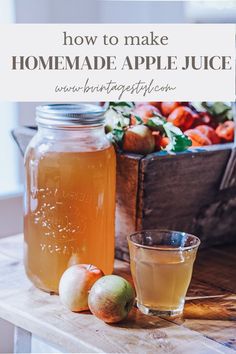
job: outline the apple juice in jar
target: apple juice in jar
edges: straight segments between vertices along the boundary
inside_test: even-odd
[[[25,158],[26,181],[24,229],[24,257],[26,273],[35,286],[49,292],[58,292],[58,287],[61,276],[66,269],[72,265],[80,263],[91,263],[102,269],[105,274],[112,274],[114,259],[115,192],[116,164],[114,148],[107,139],[104,132],[104,112],[101,107],[94,105],[55,105],[41,106],[37,108],[37,115],[38,131],[28,147]]]

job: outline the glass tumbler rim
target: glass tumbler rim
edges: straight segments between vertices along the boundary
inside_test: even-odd
[[[134,246],[146,249],[153,250],[169,252],[184,251],[192,250],[193,249],[198,248],[201,242],[199,238],[196,236],[192,234],[187,232],[174,230],[164,229],[145,229],[138,231],[134,232],[127,236],[127,238],[128,242],[134,245]],[[187,246],[171,247],[167,247],[163,248],[158,245],[153,246],[151,245],[144,245],[134,241],[132,238],[134,236],[147,233],[147,232],[152,233],[169,233],[167,234],[175,233],[180,235],[187,236],[193,238],[196,242],[195,244]]]

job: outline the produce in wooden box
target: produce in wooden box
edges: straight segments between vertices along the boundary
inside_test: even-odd
[[[218,144],[222,141],[221,140],[214,129],[210,126],[206,125],[200,125],[196,127],[196,130],[200,131],[201,133],[207,137],[210,141],[210,143],[214,144]],[[186,135],[186,132],[185,133]]]
[[[132,127],[128,127],[124,134],[123,141],[123,150],[127,152],[131,152],[143,154],[147,154],[153,152],[155,148],[155,140],[150,129],[144,125],[137,125]]]
[[[98,268],[90,264],[77,264],[67,269],[63,274],[60,280],[59,287],[59,293],[61,301],[64,305],[72,311],[77,312],[84,311],[89,309],[88,304],[88,293],[91,288],[96,281],[105,274]]]
[[[192,146],[200,146],[211,145],[212,143],[210,139],[200,131],[197,129],[189,129],[185,131],[185,134],[190,138],[192,142]]]
[[[196,118],[193,123],[192,128],[196,127],[200,125],[205,125],[210,126],[214,128],[217,126],[217,122],[214,120],[213,116],[206,112],[198,112],[198,116]]]
[[[96,282],[91,289],[89,295],[88,301],[89,307],[92,313],[97,317],[107,323],[115,323],[125,319],[132,308],[134,304],[135,298],[135,292],[133,288],[129,282],[123,278],[119,276],[115,275],[109,275],[103,277]]]
[[[167,121],[172,123],[183,131],[187,130],[188,129],[193,125],[194,121],[197,117],[197,113],[196,115],[189,107],[183,106],[179,106],[173,110],[167,118]]]
[[[111,139],[119,149],[128,152],[142,154],[147,154],[156,151],[162,150],[173,153],[183,151],[187,149],[191,146],[203,146],[228,142],[232,142],[234,138],[234,125],[231,105],[220,102],[211,103],[207,102],[198,103],[194,102],[150,102],[146,103],[142,102],[133,103],[129,102],[110,102],[110,108],[108,112],[108,116],[110,115],[106,129]],[[151,131],[155,142],[154,148],[150,135],[145,126]],[[133,126],[138,127],[133,130]]]
[[[158,131],[153,131],[152,134],[154,136],[155,142],[155,150],[158,151],[162,148],[163,149],[165,149],[170,142],[169,138],[161,135],[162,134]]]
[[[161,105],[161,111],[163,115],[167,117],[171,113],[173,112],[171,111],[175,111],[173,110],[181,105],[180,102],[162,102]]]
[[[110,102],[110,109],[108,113],[107,125],[110,129],[109,136],[119,149],[128,152],[143,154],[147,154],[155,151],[164,150],[174,152],[183,151],[191,145],[191,140],[186,136],[183,133],[180,129],[169,122],[159,113],[157,111],[153,113],[153,117],[151,117],[144,123],[141,117],[133,113],[135,106],[127,102],[122,102],[118,103]],[[149,106],[143,105],[142,107],[139,102],[139,108],[140,106],[144,109]],[[145,145],[144,139],[148,139]],[[151,138],[150,131],[154,138]],[[134,131],[137,135],[133,136]],[[156,134],[159,133],[160,137]],[[113,116],[111,113],[112,110]]]
[[[232,121],[225,121],[224,123],[220,123],[218,127],[216,129],[216,133],[220,139],[221,138],[223,141],[228,142],[233,141],[234,135],[234,122]]]
[[[157,107],[160,111],[161,109],[162,102],[147,102],[153,106]],[[136,102],[135,104],[137,104]]]
[[[136,116],[140,117],[144,124],[147,123],[148,120],[157,114],[161,113],[160,112],[158,108],[150,104],[148,104],[142,103],[144,104],[135,107],[133,111],[133,115],[131,117],[131,124],[135,125],[136,123],[136,121],[135,116]]]

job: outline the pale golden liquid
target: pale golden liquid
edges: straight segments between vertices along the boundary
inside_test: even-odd
[[[26,161],[27,182],[26,183],[27,193],[25,210],[26,210],[24,226],[25,244],[25,265],[28,276],[36,286],[47,291],[57,292],[60,278],[64,271],[70,266],[77,263],[91,263],[102,269],[105,274],[112,274],[114,259],[114,223],[115,201],[115,153],[112,146],[104,150],[88,152],[49,152],[35,162],[33,149],[29,152]]]
[[[184,299],[191,279],[193,264],[196,254],[195,250],[187,252],[180,252],[149,250],[143,248],[138,250],[133,254],[131,254],[131,269],[137,293],[137,299],[139,303],[151,309],[155,309],[161,311],[172,311],[184,306]]]

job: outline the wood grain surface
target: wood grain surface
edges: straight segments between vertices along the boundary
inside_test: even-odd
[[[235,285],[236,246],[214,248],[200,251],[197,258],[193,277],[186,302],[184,319],[177,319],[170,321],[155,317],[142,315],[135,307],[127,320],[117,325],[108,325],[97,319],[89,313],[77,314],[70,312],[62,306],[58,296],[51,296],[33,287],[25,276],[22,261],[22,249],[23,244],[22,235],[5,238],[0,240],[0,317],[48,341],[67,352],[144,353],[206,354],[217,353],[235,353],[236,347],[236,329],[235,320],[236,306]],[[115,261],[115,273],[124,276],[130,280],[129,264],[121,261]]]

